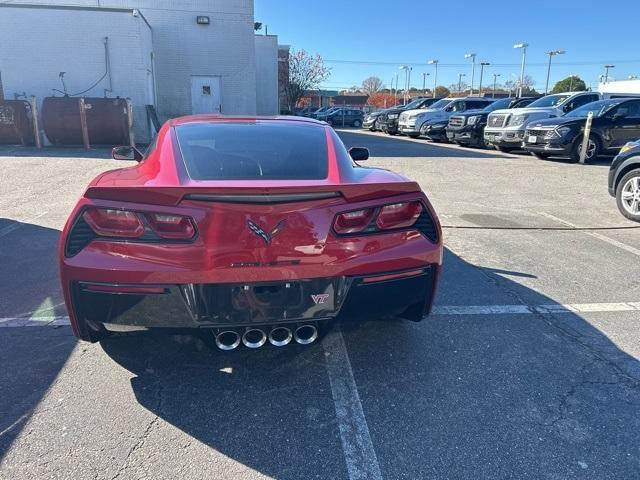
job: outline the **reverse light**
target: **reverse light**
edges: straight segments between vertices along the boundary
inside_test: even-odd
[[[195,233],[195,228],[190,218],[188,217],[176,215],[155,213],[146,213],[145,215],[151,227],[159,237],[167,239],[174,239],[187,240],[192,238]]]
[[[367,228],[371,222],[374,213],[374,209],[363,209],[354,211],[338,214],[334,222],[334,230],[339,234],[348,234],[361,232]]]
[[[382,207],[377,217],[376,222],[377,227],[381,230],[385,230],[399,228],[404,228],[414,225],[421,213],[423,208],[421,203],[417,201],[398,203]]]
[[[82,216],[85,221],[97,235],[107,237],[134,238],[140,238],[144,233],[144,226],[138,216],[134,212],[123,210],[96,208],[92,208],[85,211]]]

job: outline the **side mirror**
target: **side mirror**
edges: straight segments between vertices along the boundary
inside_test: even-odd
[[[118,160],[136,161],[140,162],[143,158],[143,154],[138,150],[134,147],[130,146],[119,146],[112,149],[112,155],[113,159]]]
[[[361,147],[353,147],[348,150],[349,154],[354,161],[364,161],[368,159],[369,157],[369,151],[367,148]]]

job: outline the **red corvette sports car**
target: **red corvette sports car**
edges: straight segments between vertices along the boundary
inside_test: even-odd
[[[132,147],[115,147],[114,158],[140,161],[137,166],[105,172],[93,180],[71,214],[61,237],[59,249],[62,286],[75,336],[93,342],[108,333],[153,329],[200,329],[222,349],[231,350],[241,344],[254,349],[267,342],[280,347],[290,342],[311,343],[318,337],[319,327],[334,321],[396,317],[419,321],[431,311],[443,254],[440,225],[432,207],[418,184],[390,171],[360,166],[357,162],[368,159],[368,149],[354,147],[348,151],[332,128],[322,122],[294,117],[257,117],[191,116],[171,120],[164,125],[144,156]]]

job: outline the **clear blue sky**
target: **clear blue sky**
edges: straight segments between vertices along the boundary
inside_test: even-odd
[[[447,86],[458,81],[458,73],[465,73],[470,82],[471,64],[463,55],[471,51],[478,54],[476,61],[487,61],[493,64],[485,69],[483,84],[492,83],[493,73],[501,73],[500,82],[520,74],[521,51],[513,48],[513,43],[528,42],[526,73],[534,78],[538,90],[545,89],[547,50],[565,49],[567,53],[553,58],[550,84],[571,74],[577,74],[595,88],[605,63],[616,64],[609,77],[620,80],[632,75],[640,75],[640,0],[578,1],[574,0],[554,1],[547,0],[529,1],[485,0],[470,2],[436,2],[432,0],[407,0],[400,2],[345,0],[306,1],[302,0],[255,0],[255,19],[267,25],[269,33],[279,35],[279,43],[321,54],[333,72],[323,87],[333,89],[341,89],[360,84],[364,78],[373,75],[380,77],[387,87],[401,64],[413,64],[411,86],[422,88],[423,72],[431,73],[426,86],[433,85],[433,67],[425,64],[428,59],[439,59],[438,83]],[[474,80],[476,88],[479,80],[479,66]],[[365,64],[342,62],[373,62]]]

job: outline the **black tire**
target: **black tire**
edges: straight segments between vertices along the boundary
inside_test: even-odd
[[[616,201],[618,208],[622,215],[631,220],[636,222],[640,222],[640,169],[636,169],[626,173],[618,183],[616,190]],[[624,200],[622,197],[626,190],[628,194],[630,189],[630,184],[635,179],[637,188],[635,192],[630,192],[634,195],[631,200],[635,205],[636,214],[632,212],[632,206],[629,200]]]
[[[600,142],[597,137],[591,135],[589,138],[589,145],[587,150],[587,154],[585,160],[585,164],[592,160],[596,160],[600,154],[601,149]],[[580,152],[582,144],[582,138],[578,137],[574,142],[573,146],[571,150],[570,159],[573,162],[579,162],[580,158]]]
[[[396,134],[398,133],[394,132],[387,131],[387,134],[393,136],[398,135]]]
[[[496,147],[500,152],[505,153],[509,153],[515,149],[514,147],[510,147],[498,146]]]
[[[357,119],[353,121],[353,127],[358,128],[362,125],[362,122],[358,119]]]
[[[540,159],[547,159],[551,156],[550,155],[549,153],[539,152],[529,152],[531,153],[535,156]]]
[[[414,138],[414,139],[419,137],[420,135],[421,134],[411,133],[410,134],[406,134],[408,137],[413,138]]]

